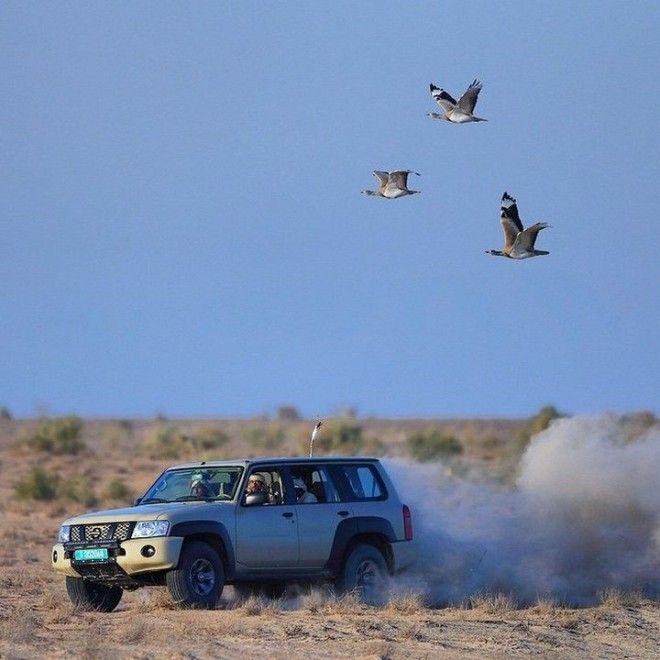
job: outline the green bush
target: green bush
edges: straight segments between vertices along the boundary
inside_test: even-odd
[[[405,441],[409,452],[414,459],[421,462],[425,462],[449,457],[457,455],[463,452],[463,447],[459,440],[453,436],[435,430],[428,433],[418,433],[411,436]]]
[[[58,495],[58,490],[60,482],[60,476],[56,473],[50,473],[40,466],[35,466],[26,477],[15,484],[15,492],[18,499],[23,500],[30,500],[47,501],[54,500]]]
[[[319,436],[314,441],[314,455],[333,454],[354,455],[362,452],[365,446],[365,442],[361,426],[349,421],[341,421],[322,426]],[[305,432],[301,437],[301,444],[302,450],[306,455],[309,451],[311,432]],[[377,441],[372,439],[369,446],[375,446]]]
[[[130,491],[123,481],[119,479],[114,479],[108,483],[103,493],[104,498],[106,499],[118,501],[129,501],[131,497]]]
[[[89,507],[94,506],[98,501],[95,492],[93,481],[89,477],[77,475],[69,478],[61,484],[57,490],[57,494],[58,498],[77,502]]]
[[[529,419],[526,426],[518,435],[516,439],[516,445],[515,449],[516,453],[521,453],[525,450],[531,439],[535,435],[546,429],[550,425],[551,421],[557,418],[565,417],[565,415],[557,410],[554,406],[549,405],[542,408],[533,416]]]
[[[84,423],[78,416],[69,416],[63,418],[46,421],[41,424],[34,435],[28,439],[27,443],[30,448],[59,455],[64,454],[75,455],[85,448],[85,444],[79,437]]]
[[[259,451],[272,451],[281,447],[285,440],[285,433],[282,428],[250,427],[244,431],[243,438],[251,447]]]
[[[187,448],[186,436],[179,431],[176,427],[169,425],[168,426],[158,429],[147,444],[153,455],[158,458],[173,459],[177,459]]]
[[[229,438],[225,433],[218,429],[209,429],[195,435],[189,436],[184,436],[184,441],[190,444],[195,451],[207,451],[221,448],[228,442]]]
[[[300,421],[300,415],[296,407],[288,405],[285,406],[279,406],[277,413],[277,418],[279,421],[290,422]]]

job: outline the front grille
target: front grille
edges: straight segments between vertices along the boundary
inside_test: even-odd
[[[131,522],[119,522],[121,523],[101,524],[77,525],[72,526],[70,532],[70,541],[79,543],[84,542],[94,542],[112,540],[123,541],[129,538],[135,523]]]

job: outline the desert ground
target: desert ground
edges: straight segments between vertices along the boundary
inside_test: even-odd
[[[117,610],[110,614],[77,613],[70,607],[62,578],[50,569],[50,549],[62,519],[81,511],[123,505],[147,488],[163,467],[193,457],[306,454],[311,421],[291,419],[219,420],[80,420],[75,435],[80,444],[56,444],[52,419],[13,420],[7,414],[0,424],[0,658],[66,657],[179,658],[287,657],[429,658],[539,656],[551,658],[657,658],[660,647],[660,601],[643,590],[603,589],[593,602],[578,607],[546,596],[520,602],[514,595],[480,591],[458,602],[432,603],[418,590],[397,589],[381,607],[363,605],[350,595],[335,595],[329,587],[290,588],[282,599],[240,598],[227,586],[215,611],[188,611],[173,609],[164,589],[144,589],[126,593]],[[492,481],[504,490],[510,486],[531,428],[540,420],[373,420],[350,418],[329,422],[318,451],[371,453],[408,458],[416,446],[409,437],[433,432],[456,439],[461,448],[442,442],[434,460],[461,478]],[[645,413],[629,419],[630,435],[658,421]],[[48,487],[39,489],[34,482],[35,467],[41,469]]]

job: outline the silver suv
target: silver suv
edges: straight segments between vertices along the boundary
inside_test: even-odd
[[[382,464],[375,458],[260,458],[243,460],[198,462],[167,468],[133,507],[88,513],[64,521],[52,553],[52,566],[66,577],[67,592],[75,608],[111,612],[119,603],[124,589],[166,585],[175,602],[184,607],[214,608],[226,583],[243,592],[283,593],[287,582],[333,581],[341,591],[357,591],[367,602],[376,599],[387,577],[414,562],[411,511],[400,500]]]

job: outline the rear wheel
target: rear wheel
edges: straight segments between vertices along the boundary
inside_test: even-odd
[[[120,601],[122,596],[123,591],[121,587],[113,586],[109,586],[75,577],[70,576],[66,576],[66,587],[69,598],[76,609],[86,611],[110,612],[114,610]]]
[[[222,563],[216,551],[207,544],[199,541],[192,541],[184,545],[177,568],[169,571],[166,575],[166,583],[169,591],[175,603],[181,607],[210,609],[214,608],[222,592],[224,585],[224,571]]]
[[[388,576],[387,564],[382,554],[376,547],[369,544],[358,544],[351,550],[346,558],[342,572],[338,582],[339,590],[345,592],[355,592],[363,602],[371,604],[379,604],[385,599]]]

